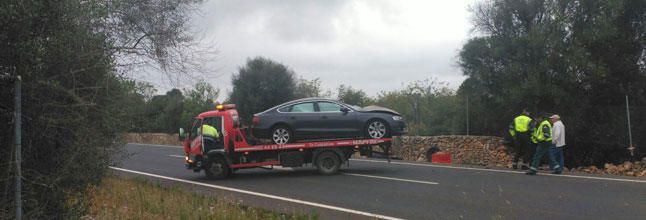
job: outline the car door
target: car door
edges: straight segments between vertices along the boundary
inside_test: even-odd
[[[308,137],[315,136],[320,125],[318,125],[318,118],[314,102],[305,102],[301,103],[294,104],[290,107],[289,112],[283,112],[285,120],[290,126],[293,130],[295,136],[300,137]]]
[[[322,135],[328,137],[348,137],[355,136],[358,127],[356,119],[356,114],[351,110],[347,112],[342,112],[340,108],[344,107],[337,103],[324,101],[319,101],[321,102],[317,102],[319,121],[320,128],[319,128]]]

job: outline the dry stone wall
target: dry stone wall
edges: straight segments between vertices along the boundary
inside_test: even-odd
[[[494,167],[510,167],[512,158],[507,152],[502,138],[489,136],[403,136],[401,137],[396,137],[393,143],[393,150],[394,156],[399,157],[405,160],[420,161],[428,161],[431,159],[427,157],[427,153],[431,147],[437,147],[442,151],[450,152],[452,159],[452,163],[459,164],[464,164],[485,166]]]

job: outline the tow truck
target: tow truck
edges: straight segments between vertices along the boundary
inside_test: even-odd
[[[283,144],[249,144],[256,142],[247,140],[246,132],[242,127],[240,118],[234,104],[218,104],[213,111],[204,112],[194,117],[189,130],[179,129],[179,139],[183,142],[186,168],[198,172],[203,170],[209,179],[223,179],[228,177],[237,170],[251,168],[271,168],[275,166],[290,167],[298,167],[309,165],[315,166],[320,174],[327,175],[336,174],[344,163],[349,165],[349,158],[358,151],[363,156],[371,153],[374,145],[380,147],[385,155],[389,155],[392,138],[366,139],[340,139],[308,141]],[[205,123],[216,128],[220,134],[220,138],[205,137],[200,129]]]

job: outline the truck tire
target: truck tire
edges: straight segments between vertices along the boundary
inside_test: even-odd
[[[341,162],[339,158],[335,152],[329,151],[325,151],[318,154],[318,155],[316,159],[315,159],[318,172],[324,175],[329,175],[336,174],[341,166]]]
[[[271,130],[271,138],[273,143],[276,144],[287,144],[293,142],[294,138],[293,137],[293,133],[290,129],[290,128],[284,125],[275,125]]]
[[[384,121],[380,119],[372,119],[366,123],[364,131],[364,136],[367,138],[374,139],[385,138],[390,137],[390,128],[388,124]]]
[[[209,159],[205,166],[204,170],[207,178],[215,180],[219,179],[223,179],[227,177],[229,175],[230,171],[228,165],[224,159],[224,158],[217,156],[219,157],[214,157]]]

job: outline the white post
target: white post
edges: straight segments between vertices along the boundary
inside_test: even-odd
[[[629,145],[628,149],[630,152],[632,158],[634,155],[634,149],[635,149],[633,145],[632,139],[630,118],[629,101],[628,95],[625,96],[626,100],[626,104],[627,122],[628,127]]]

